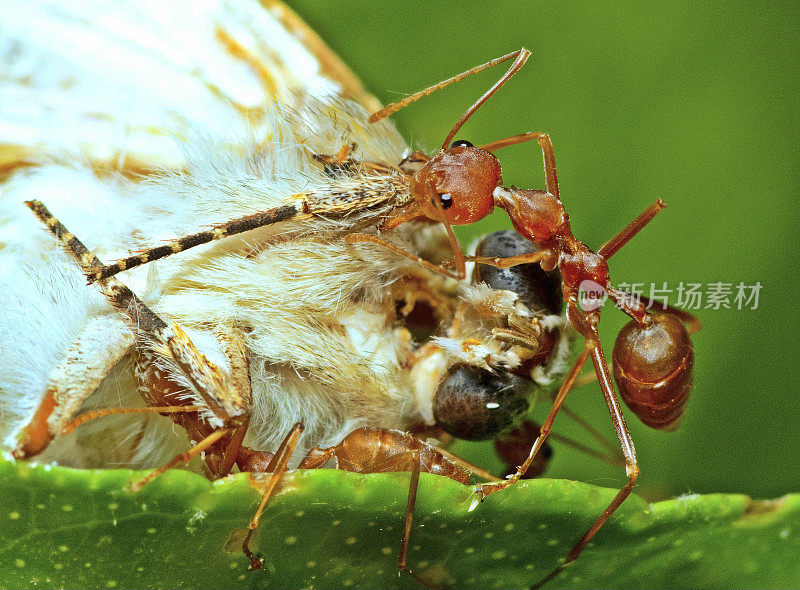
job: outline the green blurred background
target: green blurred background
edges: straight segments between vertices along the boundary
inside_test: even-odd
[[[795,357],[799,347],[797,297],[798,152],[798,48],[800,44],[800,13],[792,3],[759,8],[748,2],[718,4],[719,9],[688,2],[627,5],[596,2],[552,3],[515,1],[493,3],[287,0],[385,103],[524,45],[534,52],[526,67],[473,117],[458,136],[478,144],[525,131],[547,131],[554,142],[562,197],[577,237],[596,248],[660,196],[669,207],[611,263],[614,282],[668,283],[762,283],[758,310],[699,310],[705,329],[695,337],[696,383],[683,424],[676,433],[653,432],[626,413],[643,471],[636,492],[651,500],[682,493],[743,492],[762,499],[800,490],[800,408]],[[465,108],[498,78],[500,70],[476,76],[424,100],[396,115],[394,120],[413,145],[434,151]],[[549,475],[613,487],[624,484],[624,472],[558,446]],[[543,189],[542,159],[535,143],[500,151],[506,184]],[[571,393],[569,403],[611,437],[614,433],[599,390],[594,384]],[[626,318],[609,307],[603,318],[602,335],[607,354]],[[460,233],[463,240],[510,223],[502,212]],[[562,417],[555,421],[555,430],[586,438]]]

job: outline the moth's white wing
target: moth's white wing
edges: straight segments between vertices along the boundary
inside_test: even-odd
[[[358,101],[368,110],[377,106],[352,73],[297,16],[279,2],[247,0],[224,0],[108,2],[103,0],[0,0],[0,170],[54,156],[84,159],[97,167],[138,171],[161,167],[181,167],[184,158],[172,136],[176,128],[198,128],[223,131],[235,122],[236,114],[246,114],[255,125],[263,118],[266,98],[297,109],[311,100],[342,97]]]
[[[364,109],[378,108],[354,76],[295,15],[278,2],[208,0],[204,2],[0,2],[0,168],[7,172],[0,190],[0,305],[7,312],[2,331],[26,333],[25,343],[3,339],[0,354],[0,433],[10,446],[41,405],[43,391],[59,373],[70,350],[95,336],[98,316],[116,318],[97,292],[84,285],[79,270],[57,254],[54,242],[23,204],[23,200],[40,199],[99,256],[111,261],[131,248],[152,245],[176,232],[226,220],[240,210],[263,207],[326,179],[311,162],[310,153],[329,153],[354,140],[362,158],[395,163],[404,145],[390,124],[365,125]],[[257,448],[273,448],[295,421],[304,420],[311,444],[332,444],[358,425],[399,426],[416,413],[400,358],[409,344],[396,336],[380,300],[397,274],[399,260],[381,249],[360,260],[345,243],[307,237],[259,247],[259,256],[243,257],[247,240],[224,243],[161,261],[157,275],[148,279],[146,267],[123,278],[165,318],[179,321],[213,361],[215,351],[208,324],[234,319],[248,325],[255,406],[249,434]],[[97,394],[112,406],[130,406],[136,386],[128,372],[104,382]],[[98,420],[87,451],[94,464],[135,459],[124,449],[111,457],[97,455],[109,421]],[[106,174],[114,171],[139,172],[166,167],[180,170],[142,188],[139,176]],[[169,424],[153,427],[148,419],[148,434],[129,432],[129,436],[167,449],[159,440],[173,431]],[[96,358],[83,357],[83,364],[106,368],[121,351],[95,346]],[[161,462],[154,449],[135,449],[146,465]],[[30,364],[15,382],[15,358]],[[18,279],[25,271],[39,284],[34,288]],[[404,227],[396,235],[408,240],[415,231]],[[353,98],[363,110],[338,101]],[[128,439],[119,430],[108,442]]]

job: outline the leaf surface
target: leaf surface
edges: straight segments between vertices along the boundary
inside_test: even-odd
[[[54,588],[414,588],[420,585],[408,576],[398,576],[396,564],[407,496],[408,474],[360,475],[333,470],[296,472],[281,493],[270,502],[258,531],[257,548],[266,558],[265,568],[249,573],[239,540],[260,498],[248,475],[239,475],[215,483],[180,469],[166,473],[135,495],[124,488],[135,476],[128,470],[83,471],[4,460],[0,464],[0,586]],[[598,534],[580,558],[551,583],[552,588],[641,587],[655,588],[800,587],[800,494],[759,503],[741,495],[684,496],[651,505],[632,495]],[[550,571],[611,500],[617,491],[565,480],[530,480],[476,503],[471,488],[440,477],[422,475],[409,551],[409,566],[421,577],[436,584],[464,588],[526,588]]]

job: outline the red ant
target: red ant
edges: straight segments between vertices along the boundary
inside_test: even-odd
[[[613,355],[613,371],[625,403],[646,425],[663,430],[674,430],[680,422],[692,383],[693,349],[689,334],[700,329],[700,322],[688,313],[666,306],[663,313],[651,314],[646,311],[646,301],[636,300],[610,283],[608,261],[666,205],[660,198],[595,253],[572,234],[568,216],[560,199],[553,148],[548,134],[529,132],[477,146],[465,141],[451,141],[469,117],[524,65],[531,53],[523,48],[418,92],[371,115],[371,123],[388,116],[424,96],[486,68],[514,59],[508,71],[461,116],[445,138],[441,150],[430,158],[416,152],[415,160],[424,163],[408,181],[414,199],[385,220],[380,228],[387,231],[409,220],[422,218],[444,223],[452,246],[457,278],[464,279],[466,259],[505,268],[525,263],[537,263],[545,270],[561,270],[561,288],[570,323],[585,339],[584,347],[565,379],[525,461],[504,481],[479,484],[480,498],[510,486],[524,475],[544,444],[559,408],[590,355],[624,455],[628,482],[568,554],[566,560],[536,586],[544,584],[558,574],[565,565],[576,559],[597,531],[629,495],[640,473],[635,452],[616,394],[598,333],[600,308],[582,312],[579,306],[579,291],[586,280],[601,287],[621,310],[633,319],[618,335]],[[535,245],[537,252],[504,258],[464,257],[450,226],[473,223],[487,216],[496,206],[506,210],[517,232]],[[493,150],[533,140],[539,143],[544,159],[545,191],[502,187],[501,168]],[[418,259],[373,235],[351,234],[346,237],[351,243],[366,242],[381,244],[412,259]],[[423,261],[425,267],[447,275],[451,272]]]
[[[357,473],[376,473],[411,472],[407,505],[402,538],[398,555],[398,567],[400,571],[405,571],[424,585],[429,585],[407,568],[406,560],[420,472],[429,473],[447,477],[465,485],[470,481],[469,471],[487,479],[497,479],[490,474],[448,453],[447,454],[409,433],[385,428],[363,427],[350,432],[338,445],[324,449],[316,448],[310,449],[297,469],[320,469],[333,459],[335,468]],[[249,543],[253,533],[258,526],[265,507],[283,476],[288,461],[303,429],[302,424],[296,424],[281,444],[275,456],[262,472],[271,474],[256,512],[250,523],[242,546],[251,563],[250,570],[260,569],[264,561],[250,550]]]

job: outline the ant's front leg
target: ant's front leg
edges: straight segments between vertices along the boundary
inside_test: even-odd
[[[469,256],[465,257],[465,261],[469,261],[496,267],[500,269],[505,269],[524,264],[539,263],[545,263],[546,266],[551,261],[555,255],[553,251],[549,249],[507,257],[499,257]]]
[[[457,272],[453,272],[432,263],[389,242],[378,236],[372,234],[356,233],[350,233],[345,236],[345,242],[349,244],[368,243],[374,244],[382,247],[408,259],[433,272],[458,280],[463,279],[465,275]]]
[[[501,148],[526,142],[536,140],[542,149],[547,192],[559,199],[559,192],[553,147],[549,135],[541,132],[527,132],[495,141],[488,144],[477,146],[480,148],[492,152]]]
[[[594,341],[587,341],[584,349],[577,359],[568,373],[555,398],[550,412],[541,427],[540,432],[527,458],[510,477],[503,481],[486,483],[478,485],[478,492],[482,500],[490,493],[504,489],[516,483],[525,473],[532,463],[540,450],[544,445],[546,439],[552,427],[553,422],[567,395],[571,389],[575,380],[581,371],[594,347]]]

